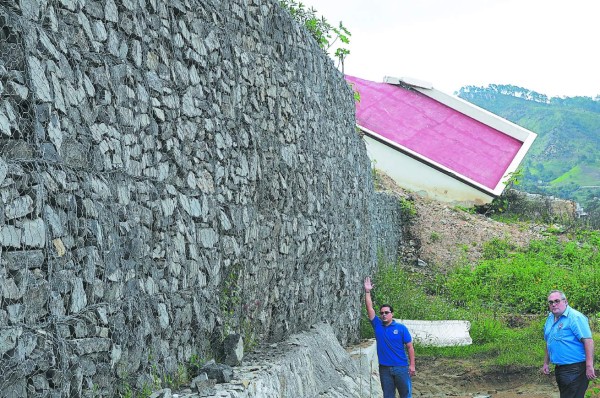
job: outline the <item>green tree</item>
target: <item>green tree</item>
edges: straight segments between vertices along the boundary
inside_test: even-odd
[[[314,8],[307,8],[303,3],[292,0],[280,0],[281,7],[288,11],[292,17],[309,31],[324,52],[338,60],[337,68],[341,68],[342,74],[344,71],[344,60],[350,53],[349,49],[347,48],[351,34],[343,25],[341,21],[337,27],[332,26],[324,17],[318,17]],[[338,48],[333,46],[338,42]],[[329,51],[333,51],[332,55]]]

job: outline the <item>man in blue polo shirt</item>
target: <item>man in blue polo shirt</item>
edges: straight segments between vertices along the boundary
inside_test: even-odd
[[[565,294],[558,290],[552,290],[547,298],[550,311],[544,327],[544,338],[546,342],[544,363],[542,370],[546,375],[550,373],[549,363],[555,364],[555,376],[560,392],[560,398],[584,398],[590,380],[596,378],[594,367],[594,344],[591,331],[587,317],[569,306]]]
[[[379,366],[380,380],[383,392],[384,398],[395,398],[395,389],[400,394],[400,398],[412,398],[412,388],[411,377],[415,375],[415,355],[411,336],[405,325],[397,322],[393,319],[393,309],[389,304],[380,305],[380,318],[376,317],[370,293],[374,286],[368,276],[364,281],[365,295],[365,302],[368,316],[374,330],[376,341]],[[408,359],[406,353],[408,351]]]

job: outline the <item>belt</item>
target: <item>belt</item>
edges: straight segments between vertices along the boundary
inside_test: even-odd
[[[582,362],[570,364],[567,364],[555,365],[555,368],[570,368],[585,367],[585,361]]]

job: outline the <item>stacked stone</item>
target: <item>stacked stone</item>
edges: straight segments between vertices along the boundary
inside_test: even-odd
[[[375,242],[371,246],[372,256],[377,257],[379,261],[388,264],[396,264],[400,256],[401,246],[404,243],[404,239],[407,235],[403,227],[409,226],[409,222],[402,222],[407,218],[402,209],[400,198],[385,192],[375,192],[373,196],[372,217],[372,236]],[[408,259],[402,257],[405,261]]]
[[[322,319],[329,321],[343,345],[358,338],[360,280],[374,266],[370,167],[363,144],[355,130],[352,92],[332,62],[274,1],[159,0],[22,0],[0,6],[0,91],[0,196],[3,210],[0,220],[0,374],[0,396],[115,396],[129,388],[140,390],[155,384],[195,358],[210,358],[226,334],[241,333],[245,342],[280,341]]]

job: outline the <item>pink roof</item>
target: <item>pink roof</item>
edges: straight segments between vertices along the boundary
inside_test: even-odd
[[[377,83],[346,75],[346,80],[353,83],[361,98],[356,105],[356,118],[359,125],[421,155],[426,158],[493,190],[501,180],[513,160],[522,146],[523,142],[457,111],[415,90],[386,83]]]

